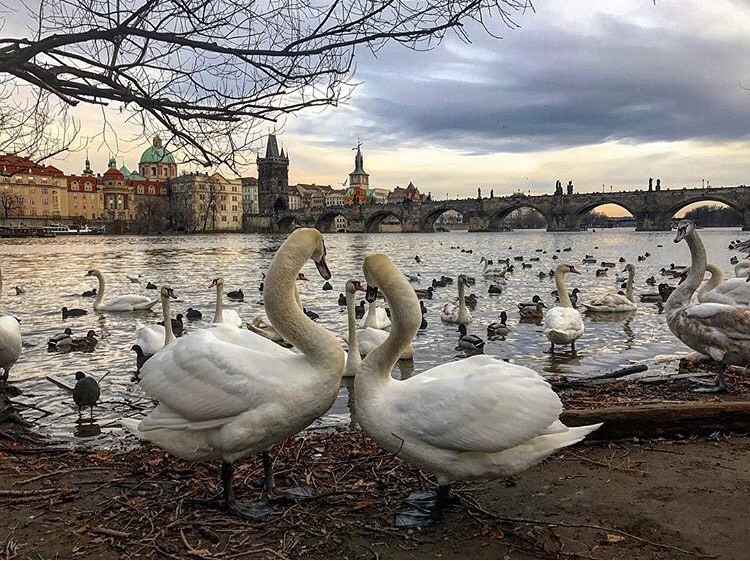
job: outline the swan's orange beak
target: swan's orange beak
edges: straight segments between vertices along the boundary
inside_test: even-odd
[[[217,279],[214,279],[208,287],[209,289],[215,287],[217,284]]]
[[[324,280],[329,280],[332,276],[330,271],[325,260],[325,256],[321,256],[320,260],[315,262],[316,267],[319,273]]]
[[[366,292],[365,288],[362,285],[360,281],[354,281],[353,283],[356,291]]]

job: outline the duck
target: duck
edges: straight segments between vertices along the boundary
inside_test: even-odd
[[[507,314],[505,311],[501,311],[500,316],[500,320],[495,322],[490,323],[487,328],[487,335],[490,337],[502,337],[507,335],[511,330],[509,326],[507,326]]]
[[[606,269],[597,269],[595,275],[598,277],[602,276],[606,276],[608,273],[608,269],[604,268]]]
[[[139,373],[142,367],[153,355],[145,355],[139,344],[135,344],[131,347],[131,351],[136,352],[136,372]]]
[[[177,299],[173,288],[165,286],[160,290],[160,298],[162,305],[162,312],[163,320],[162,324],[146,325],[136,320],[136,343],[142,350],[145,356],[150,357],[175,340],[173,325],[171,318],[170,299]]]
[[[360,319],[364,317],[366,305],[366,303],[363,299],[360,303],[355,306],[355,315],[356,319]]]
[[[73,400],[78,409],[79,419],[82,417],[82,410],[85,406],[90,408],[91,418],[93,421],[93,408],[98,402],[100,395],[100,388],[98,382],[93,378],[78,370],[75,374],[76,383],[73,390]]]
[[[391,321],[387,315],[386,310],[379,307],[376,301],[369,303],[367,313],[363,321],[361,322],[360,327],[367,327],[384,330],[390,327]]]
[[[534,465],[558,450],[581,440],[602,424],[568,428],[559,420],[562,404],[550,385],[536,371],[482,354],[443,364],[403,380],[392,378],[391,371],[403,348],[412,340],[418,329],[419,315],[416,299],[408,284],[386,255],[367,255],[363,268],[368,287],[373,284],[381,288],[392,305],[394,321],[387,341],[363,360],[354,377],[354,391],[357,420],[365,433],[385,449],[418,468],[434,475],[438,485],[435,501],[426,508],[396,515],[397,526],[422,526],[437,523],[450,502],[451,484],[465,480],[490,479],[515,475]]]
[[[542,320],[544,316],[543,310],[546,306],[543,302],[539,301],[533,306],[519,306],[519,316],[522,321],[532,321],[536,322]]]
[[[422,317],[419,329],[422,330],[426,329],[428,327],[428,323],[424,314]]]
[[[127,276],[127,277],[131,283],[140,283],[142,276],[143,275],[139,274],[136,276]]]
[[[300,351],[296,352],[284,348],[252,332],[222,325],[192,332],[190,336],[179,339],[152,357],[141,369],[141,385],[145,393],[160,404],[145,418],[122,419],[121,424],[140,439],[149,441],[173,455],[189,461],[221,460],[221,478],[225,508],[235,516],[252,520],[258,519],[258,508],[236,500],[234,492],[234,463],[252,454],[262,455],[264,470],[264,492],[277,494],[282,492],[273,485],[273,463],[269,450],[275,444],[298,433],[331,408],[337,397],[344,368],[344,352],[334,335],[305,316],[295,298],[296,278],[290,271],[297,271],[311,258],[325,281],[332,276],[326,262],[326,248],[321,232],[311,228],[298,228],[289,235],[277,252],[268,270],[264,297],[266,314],[279,333]],[[284,383],[279,383],[279,372],[283,372]],[[240,344],[226,341],[225,336]]]
[[[654,276],[650,276],[645,281],[647,285],[651,286],[655,286],[656,284],[656,280]]]
[[[666,283],[660,283],[657,288],[660,297],[662,302],[666,302],[669,297],[676,288]]]
[[[146,289],[152,290],[156,290],[158,288],[157,285],[149,281],[146,286]]]
[[[432,299],[434,290],[432,286],[430,286],[425,289],[414,289],[416,296],[421,299]]]
[[[57,346],[60,342],[72,339],[72,330],[69,326],[62,332],[54,335],[49,338],[48,343],[48,351],[55,351],[57,348]]]
[[[467,333],[467,326],[464,324],[459,324],[457,331],[459,332],[459,339],[456,350],[462,350],[472,352],[472,353],[483,352],[485,345],[485,341],[479,337],[475,335]]]
[[[425,304],[424,305],[424,301],[420,300],[419,299],[420,311],[423,316],[428,313],[428,311]]]
[[[631,264],[627,264],[623,272],[628,272],[626,288],[626,294],[622,295],[618,293],[612,292],[596,297],[588,304],[584,303],[587,312],[592,313],[607,313],[630,312],[637,309],[637,305],[634,300],[633,293],[633,283],[635,272],[635,267]]]
[[[4,384],[8,379],[10,371],[19,358],[22,350],[22,340],[19,320],[11,315],[0,316],[0,370],[0,384]],[[2,293],[2,271],[0,271],[0,296]]]
[[[198,310],[192,308],[188,308],[186,312],[185,316],[188,320],[189,321],[198,321],[202,319],[202,313]]]
[[[96,332],[93,330],[89,330],[86,336],[81,338],[72,338],[68,340],[68,351],[93,352],[98,344],[98,340],[96,336]],[[58,346],[58,350],[65,350],[61,342]]]
[[[574,288],[567,294],[570,300],[573,307],[577,307],[578,297],[579,292],[580,294],[580,289]],[[556,301],[560,301],[558,289],[551,292],[551,295],[555,297]]]
[[[499,284],[491,283],[490,284],[488,288],[488,293],[491,294],[495,294],[499,295],[503,293],[503,286]]]
[[[16,296],[17,295],[27,294],[27,290],[24,287],[20,286],[16,286],[14,288]]]
[[[486,277],[505,277],[508,271],[508,267],[506,263],[501,266],[493,266],[492,261],[488,260],[483,256],[480,260],[480,264],[484,263],[484,268],[481,274]]]
[[[311,310],[304,308],[302,308],[303,313],[309,318],[312,320],[316,320],[320,318],[319,314]]]
[[[670,331],[681,341],[693,350],[710,357],[719,364],[720,369],[713,388],[706,389],[702,391],[726,392],[725,368],[731,364],[746,367],[750,364],[750,339],[747,335],[750,331],[750,308],[711,302],[694,304],[691,300],[693,295],[702,282],[706,268],[706,251],[693,223],[689,221],[681,221],[678,226],[674,242],[686,241],[691,253],[691,267],[684,281],[675,289],[665,303],[665,314]]]
[[[208,288],[216,287],[216,304],[213,322],[215,324],[225,323],[232,326],[239,328],[243,326],[243,322],[240,316],[235,310],[223,308],[223,293],[224,279],[220,277],[212,280]]]
[[[244,301],[244,294],[241,288],[237,290],[227,292],[227,297],[233,300],[240,301]]]
[[[327,291],[333,290],[333,287],[330,282],[327,281],[323,284],[322,289],[322,290]]]
[[[600,265],[601,267],[606,268],[613,268],[617,265],[613,262],[602,261]]]
[[[714,264],[706,264],[706,270],[711,273],[711,278],[698,290],[697,295],[698,302],[705,303],[711,302],[737,306],[750,306],[750,283],[748,283],[746,278],[733,278],[725,280],[723,273],[719,267]]]
[[[63,321],[69,317],[79,317],[87,314],[88,310],[75,308],[70,309],[64,306],[61,311]]]
[[[564,275],[568,273],[580,274],[573,265],[562,264],[557,267],[555,278],[559,300],[559,305],[549,310],[545,316],[543,331],[550,342],[550,351],[554,354],[554,345],[571,345],[571,352],[575,353],[575,341],[583,335],[584,327],[581,315],[573,306],[565,285]]]
[[[92,297],[96,296],[97,292],[97,289],[95,288],[91,288],[93,289],[85,291],[80,295],[83,297]]]
[[[478,297],[474,294],[472,293],[464,298],[467,306],[471,311],[475,310],[478,303]]]
[[[345,293],[340,293],[338,299],[338,305],[341,306],[346,306],[346,298],[344,294]]]
[[[465,299],[465,282],[464,275],[459,275],[458,280],[458,297],[457,302],[445,304],[441,316],[441,320],[447,323],[464,324],[469,325],[472,321],[472,317],[466,306]]]
[[[414,259],[416,263],[420,264],[421,262],[421,257],[420,259],[419,255],[416,255]]]
[[[178,313],[175,318],[171,318],[170,320],[174,334],[177,336],[181,336],[184,330],[183,315],[180,313]],[[159,325],[164,326],[164,321],[166,320],[162,320],[156,323]]]
[[[536,308],[538,304],[542,301],[539,295],[534,295],[531,300],[530,302],[518,302],[517,305],[519,309],[527,308]]]
[[[125,312],[129,312],[137,310],[150,310],[160,299],[153,300],[146,296],[131,294],[127,294],[116,297],[106,301],[103,301],[105,289],[105,283],[103,275],[99,269],[92,269],[87,272],[85,276],[93,276],[97,278],[99,282],[98,290],[93,305],[94,311]]]

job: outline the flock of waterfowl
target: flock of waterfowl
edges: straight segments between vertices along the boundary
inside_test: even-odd
[[[397,361],[412,358],[414,336],[427,326],[426,309],[420,298],[433,298],[435,289],[454,283],[449,276],[434,280],[428,289],[416,289],[410,284],[420,276],[403,274],[386,255],[372,254],[363,260],[365,286],[357,279],[348,280],[337,302],[347,309],[347,333],[340,337],[315,322],[301,304],[297,282],[307,280],[299,270],[311,259],[326,282],[330,279],[323,236],[315,229],[297,229],[279,248],[261,285],[266,315],[245,324],[235,311],[223,308],[224,280],[214,279],[209,288],[216,288],[216,308],[212,325],[183,335],[183,319],[194,322],[203,315],[193,308],[173,319],[170,304],[176,295],[170,286],[161,287],[158,298],[129,294],[106,300],[104,275],[95,268],[86,273],[98,279],[93,309],[102,313],[149,309],[161,302],[163,319],[160,326],[137,323],[135,350],[141,389],[158,404],[145,418],[124,418],[120,422],[128,431],[185,460],[220,460],[225,506],[230,512],[254,520],[269,514],[266,503],[240,503],[233,492],[233,463],[251,454],[263,456],[265,495],[310,496],[307,489],[280,489],[275,486],[269,451],[274,444],[301,431],[330,409],[338,394],[342,376],[354,377],[355,421],[384,448],[437,477],[438,491],[428,503],[413,499],[414,509],[397,517],[399,525],[424,525],[437,521],[449,500],[450,486],[454,481],[492,478],[519,473],[559,449],[579,441],[600,426],[567,427],[558,420],[563,405],[549,384],[534,370],[481,353],[485,341],[468,331],[477,297],[465,293],[475,279],[462,273],[456,279],[458,298],[443,305],[441,321],[457,326],[458,347],[471,356],[437,366],[402,381],[390,376]],[[750,284],[747,277],[724,280],[719,269],[706,263],[706,251],[692,223],[682,222],[674,242],[686,241],[693,257],[689,268],[669,267],[683,282],[667,296],[663,309],[670,330],[689,347],[715,360],[722,367],[714,391],[727,390],[723,372],[727,365],[750,365]],[[572,263],[560,263],[553,272],[559,304],[548,310],[539,295],[517,305],[520,318],[540,322],[551,347],[570,346],[572,353],[584,330],[577,289],[568,292],[565,276],[580,273]],[[634,313],[638,307],[633,296],[634,264],[623,266],[624,293],[612,292],[583,302],[586,313]],[[0,317],[0,363],[3,384],[22,351],[19,322],[10,315]],[[100,394],[95,379],[77,371],[73,398],[79,409],[95,406]],[[49,350],[89,350],[96,346],[96,333],[77,339],[69,329],[49,340]],[[493,281],[488,292],[501,289],[513,266],[508,259],[497,264],[482,257],[482,276]],[[511,329],[506,311],[486,328],[489,337],[504,337]],[[713,276],[693,299],[708,269]],[[357,292],[365,292],[365,299],[357,304]],[[389,312],[376,301],[382,295]],[[241,290],[229,297],[243,299]],[[740,262],[740,271],[750,263]]]

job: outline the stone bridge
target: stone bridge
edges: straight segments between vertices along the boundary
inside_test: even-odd
[[[315,227],[323,231],[330,231],[335,218],[340,215],[348,219],[350,232],[373,232],[384,219],[392,216],[401,221],[402,232],[432,232],[437,218],[448,210],[458,211],[469,222],[469,231],[492,231],[501,229],[501,221],[513,211],[525,207],[533,208],[543,215],[547,223],[547,231],[578,231],[584,214],[601,205],[616,204],[626,209],[636,218],[636,231],[656,231],[669,230],[673,215],[689,204],[705,201],[720,201],[743,214],[743,230],[750,230],[750,187],[728,187],[650,191],[622,191],[618,192],[528,196],[521,194],[492,198],[434,201],[419,204],[408,201],[399,204],[323,207],[278,212],[274,217],[274,229],[287,232],[297,226]]]

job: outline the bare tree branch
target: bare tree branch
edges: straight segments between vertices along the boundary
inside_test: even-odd
[[[261,134],[260,125],[309,107],[335,105],[345,100],[351,92],[356,47],[363,46],[375,52],[388,42],[397,42],[411,49],[432,49],[452,29],[460,39],[469,41],[465,25],[473,22],[493,36],[492,22],[502,29],[516,27],[511,15],[532,8],[530,0],[122,0],[30,0],[29,12],[38,15],[37,25],[30,36],[0,37],[0,72],[13,87],[29,86],[40,96],[52,97],[64,105],[105,104],[127,113],[131,121],[143,127],[146,133],[169,131],[171,147],[182,152],[183,159],[209,166],[220,162],[236,169]]]

